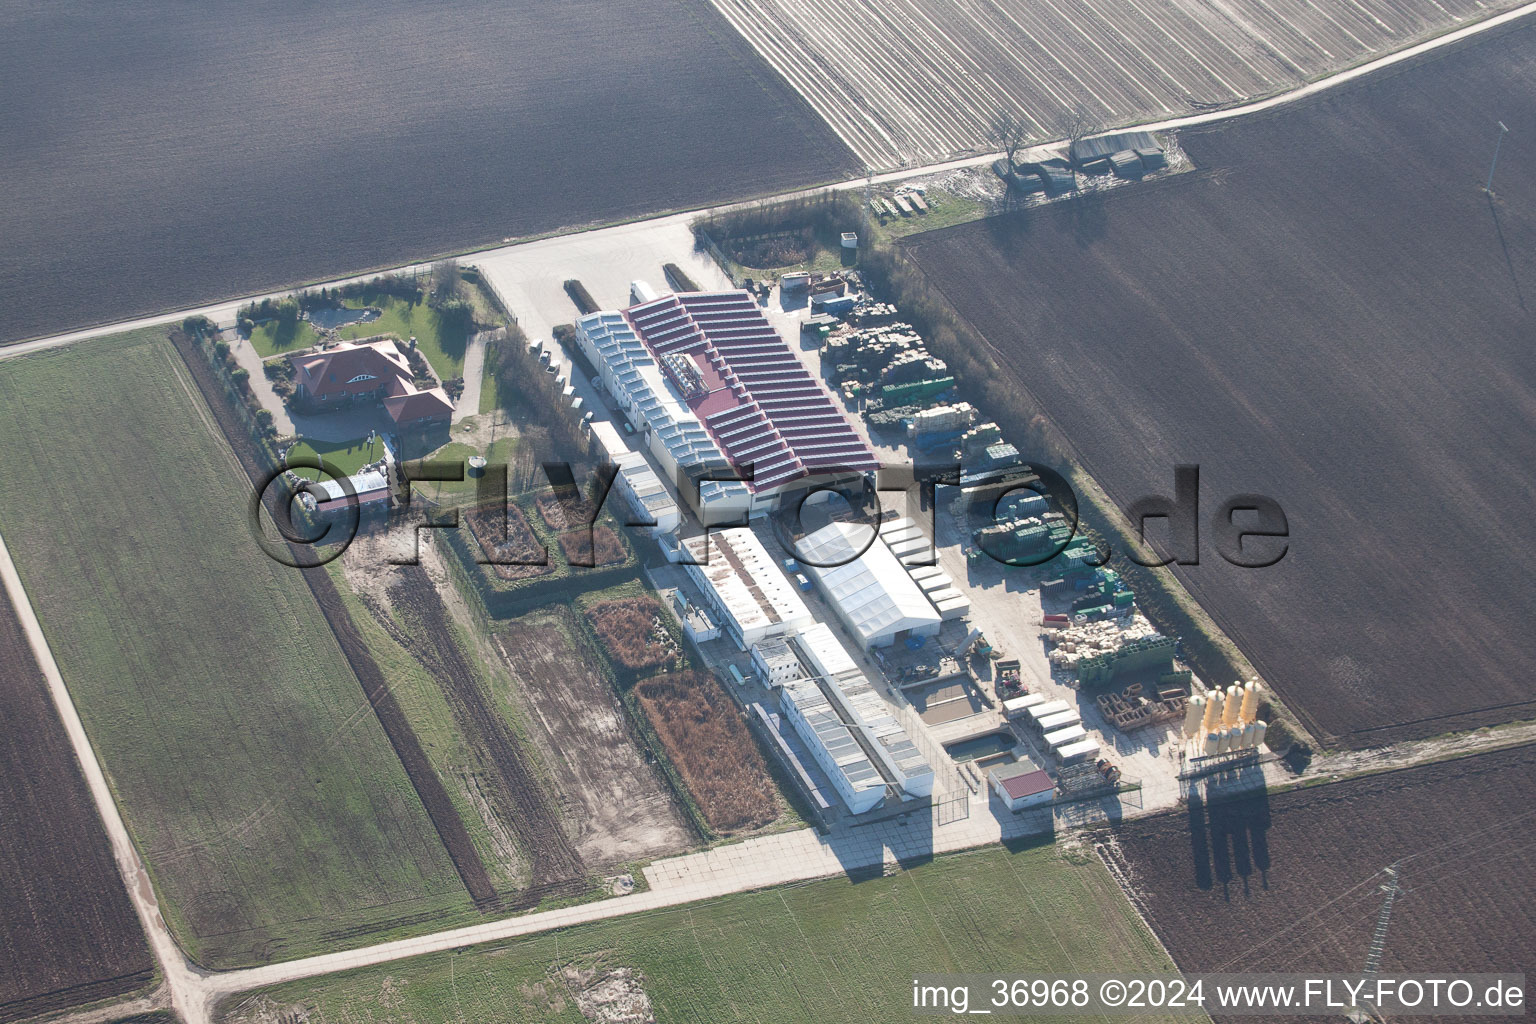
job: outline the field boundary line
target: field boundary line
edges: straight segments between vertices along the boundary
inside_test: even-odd
[[[118,870],[165,980],[172,1004],[189,1024],[204,1024],[208,1019],[202,1002],[189,997],[189,990],[196,988],[199,980],[170,933],[159,910],[147,870],[129,834],[103,770],[88,737],[5,541],[0,535],[0,574],[29,644],[48,685],[49,694],[61,720],[111,844]]]

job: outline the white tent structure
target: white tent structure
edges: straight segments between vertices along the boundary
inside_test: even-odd
[[[873,535],[870,526],[836,521],[806,536],[795,545],[803,564],[851,632],[858,637],[864,649],[889,646],[903,634],[934,635],[941,629],[941,615],[885,543]]]

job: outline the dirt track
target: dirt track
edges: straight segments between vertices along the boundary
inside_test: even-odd
[[[555,811],[551,808],[524,745],[493,706],[452,635],[442,599],[425,569],[421,565],[397,566],[387,592],[392,608],[409,623],[407,629],[393,630],[395,637],[435,675],[452,707],[457,723],[473,744],[486,752],[496,770],[494,777],[498,804],[508,814],[514,833],[531,861],[532,889],[541,895],[584,878],[585,873],[581,857],[566,839]],[[380,614],[379,619],[388,628],[388,617]],[[513,900],[520,906],[528,900]]]
[[[590,661],[590,656],[567,639],[566,630],[579,629],[562,607],[526,616],[495,636],[517,683],[516,697],[548,765],[558,766],[550,783],[573,844],[592,869],[684,850],[695,842],[665,782],[647,761],[611,685]]]

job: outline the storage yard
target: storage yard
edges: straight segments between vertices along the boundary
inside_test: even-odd
[[[1229,495],[1256,491],[1277,500],[1289,519],[1288,551],[1272,568],[1238,568],[1217,553],[1207,532],[1199,564],[1175,567],[1179,577],[1310,729],[1354,747],[1531,716],[1536,649],[1526,642],[1536,568],[1526,471],[1533,454],[1527,400],[1531,370],[1526,311],[1536,277],[1536,222],[1522,197],[1535,185],[1530,139],[1506,139],[1492,203],[1481,191],[1496,128],[1484,114],[1493,95],[1508,118],[1536,116],[1534,30],[1519,28],[1283,114],[1183,136],[1183,145],[1201,171],[1142,188],[1118,190],[1079,210],[1067,203],[910,239],[911,251],[928,277],[992,344],[998,361],[1062,429],[1082,463],[1124,508],[1141,495],[1171,494],[1175,464],[1199,463],[1202,525]]]
[[[1106,851],[1163,942],[1184,971],[1357,972],[1362,969],[1384,899],[1381,869],[1396,863],[1405,893],[1396,900],[1386,934],[1379,972],[1386,975],[1414,972],[1485,972],[1519,970],[1536,961],[1536,919],[1528,895],[1536,858],[1530,829],[1536,749],[1529,746],[1270,795],[1191,800],[1188,810],[1122,824],[1102,836]]]
[[[0,874],[0,952],[0,1021],[18,1020],[128,993],[150,983],[156,968],[123,885],[104,832],[44,680],[6,591],[0,588],[0,755],[0,835],[4,836],[5,859]]]
[[[789,275],[762,301],[779,336],[801,338],[796,354],[809,378],[828,381],[846,422],[869,449],[898,465],[908,457],[964,458],[968,469],[960,492],[940,508],[936,545],[924,520],[887,510],[877,537],[830,506],[801,513],[802,534],[788,547],[773,514],[753,520],[753,529],[715,530],[709,538],[660,536],[662,551],[678,570],[652,576],[713,669],[722,677],[824,822],[942,805],[955,815],[976,798],[986,803],[990,770],[1013,763],[1043,765],[1054,797],[1070,803],[1140,788],[1145,777],[1163,800],[1183,757],[1203,757],[1203,741],[1185,744],[1180,733],[1194,679],[1175,662],[1176,644],[1147,623],[1117,573],[1085,564],[1092,551],[1040,495],[1013,497],[999,527],[982,529],[970,510],[1033,478],[996,425],[953,396],[954,378],[892,306],[862,296],[857,274]],[[618,313],[588,316],[584,344],[607,367],[620,416],[630,407],[631,381],[644,379],[646,351]],[[637,407],[654,410],[686,388],[658,374]],[[1009,698],[1050,706],[1049,722],[1004,713]],[[1044,570],[1002,565],[982,553],[1002,546],[1027,565],[1060,551]],[[957,753],[995,735],[996,749],[975,759]],[[701,386],[693,401],[710,401],[715,389]],[[1011,662],[983,634],[1008,645]]]
[[[890,3],[873,0],[759,0],[738,4],[716,0],[716,7],[829,122],[868,167],[877,170],[931,163],[1000,147],[988,138],[991,119],[1001,109],[1021,115],[1036,139],[1064,137],[1063,120],[1081,104],[1093,122],[1108,126],[1190,112],[1275,93],[1515,3],[1510,0],[1491,4],[1473,0],[1360,0],[1347,4],[1314,4],[1299,0],[1270,0],[1236,6],[1204,0],[1177,0],[1153,5],[1094,0],[1090,3],[1006,1],[998,4],[935,4],[920,0]]]

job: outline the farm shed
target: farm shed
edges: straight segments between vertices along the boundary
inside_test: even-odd
[[[669,399],[680,404],[673,417],[700,426],[725,463],[738,470],[753,469],[745,483],[753,514],[766,514],[784,493],[814,489],[827,482],[853,480],[877,467],[874,455],[817,378],[810,374],[771,324],[751,294],[745,291],[679,293],[630,307],[618,314],[641,346]],[[838,302],[852,306],[851,296],[844,296],[823,304],[830,313]],[[722,469],[718,456],[708,468]]]
[[[1100,751],[1100,745],[1094,740],[1085,738],[1081,740],[1061,746],[1055,752],[1062,764],[1071,764],[1092,757]]]
[[[1055,731],[1081,722],[1080,713],[1075,709],[1068,710],[1056,713],[1041,719],[1038,724],[1042,732],[1049,734]]]
[[[701,643],[718,638],[721,632],[720,625],[703,605],[689,602],[681,590],[677,590],[673,597],[673,607],[687,636],[696,643]]]
[[[1073,190],[1076,186],[1075,176],[1069,168],[1050,166],[1043,166],[1038,173],[1044,185],[1045,191],[1052,194],[1058,194]]]
[[[796,546],[805,566],[851,632],[858,636],[865,649],[888,646],[905,635],[935,635],[941,627],[941,616],[888,547],[869,535],[868,527],[835,521],[803,538]]]
[[[818,623],[793,636],[768,638],[752,646],[753,669],[766,686],[777,689],[786,716],[817,763],[821,764],[852,813],[861,813],[878,803],[889,783],[908,796],[926,796],[932,792],[935,773],[889,705],[828,626]]]
[[[597,369],[603,386],[647,447],[662,472],[675,481],[690,479],[724,463],[725,456],[698,418],[673,392],[657,361],[621,312],[593,312],[576,320],[578,348]],[[721,520],[749,509],[752,495],[744,484],[736,481],[700,481],[697,495],[700,511],[707,509]],[[684,500],[693,500],[692,494],[683,494]]]
[[[764,685],[770,688],[778,687],[807,676],[800,663],[799,659],[782,636],[760,641],[752,646],[751,653],[753,668]]]
[[[652,520],[656,525],[645,528],[652,533],[674,533],[679,525],[680,517],[678,506],[668,493],[664,485],[641,452],[625,451],[613,459],[619,470],[616,486],[638,520]]]
[[[761,703],[753,702],[749,709],[770,740],[770,745],[790,769],[793,778],[818,812],[824,812],[832,806],[807,763],[809,758],[802,758],[791,738],[794,733],[787,733],[782,727],[783,717],[767,710]]]
[[[307,486],[307,495],[314,500],[313,510],[322,516],[346,515],[349,508],[356,507],[361,513],[388,508],[391,502],[391,492],[384,471],[371,468],[357,474],[344,481],[336,480],[311,481]]]
[[[1010,764],[994,767],[989,773],[989,781],[994,792],[1011,812],[1048,804],[1054,796],[1055,784],[1048,773],[1026,759]]]
[[[1073,724],[1044,734],[1043,739],[1046,744],[1056,750],[1077,743],[1087,738],[1086,729],[1080,724]]]
[[[800,654],[802,663],[847,721],[863,735],[867,747],[885,770],[884,774],[910,796],[923,796],[931,793],[934,779],[933,770],[894,715],[889,704],[875,689],[847,649],[827,625],[819,623],[790,639],[791,646]]]
[[[863,813],[878,805],[884,797],[885,782],[859,743],[815,681],[802,678],[786,685],[780,691],[780,708],[808,747],[813,758],[828,776],[834,788],[853,814]]]
[[[970,614],[971,606],[970,598],[960,595],[943,600],[936,601],[936,608],[940,615],[942,621],[946,621],[965,617]]]
[[[1053,715],[1070,710],[1072,706],[1063,700],[1053,700],[1036,704],[1027,708],[1026,713],[1031,722],[1037,725],[1044,719]]]

